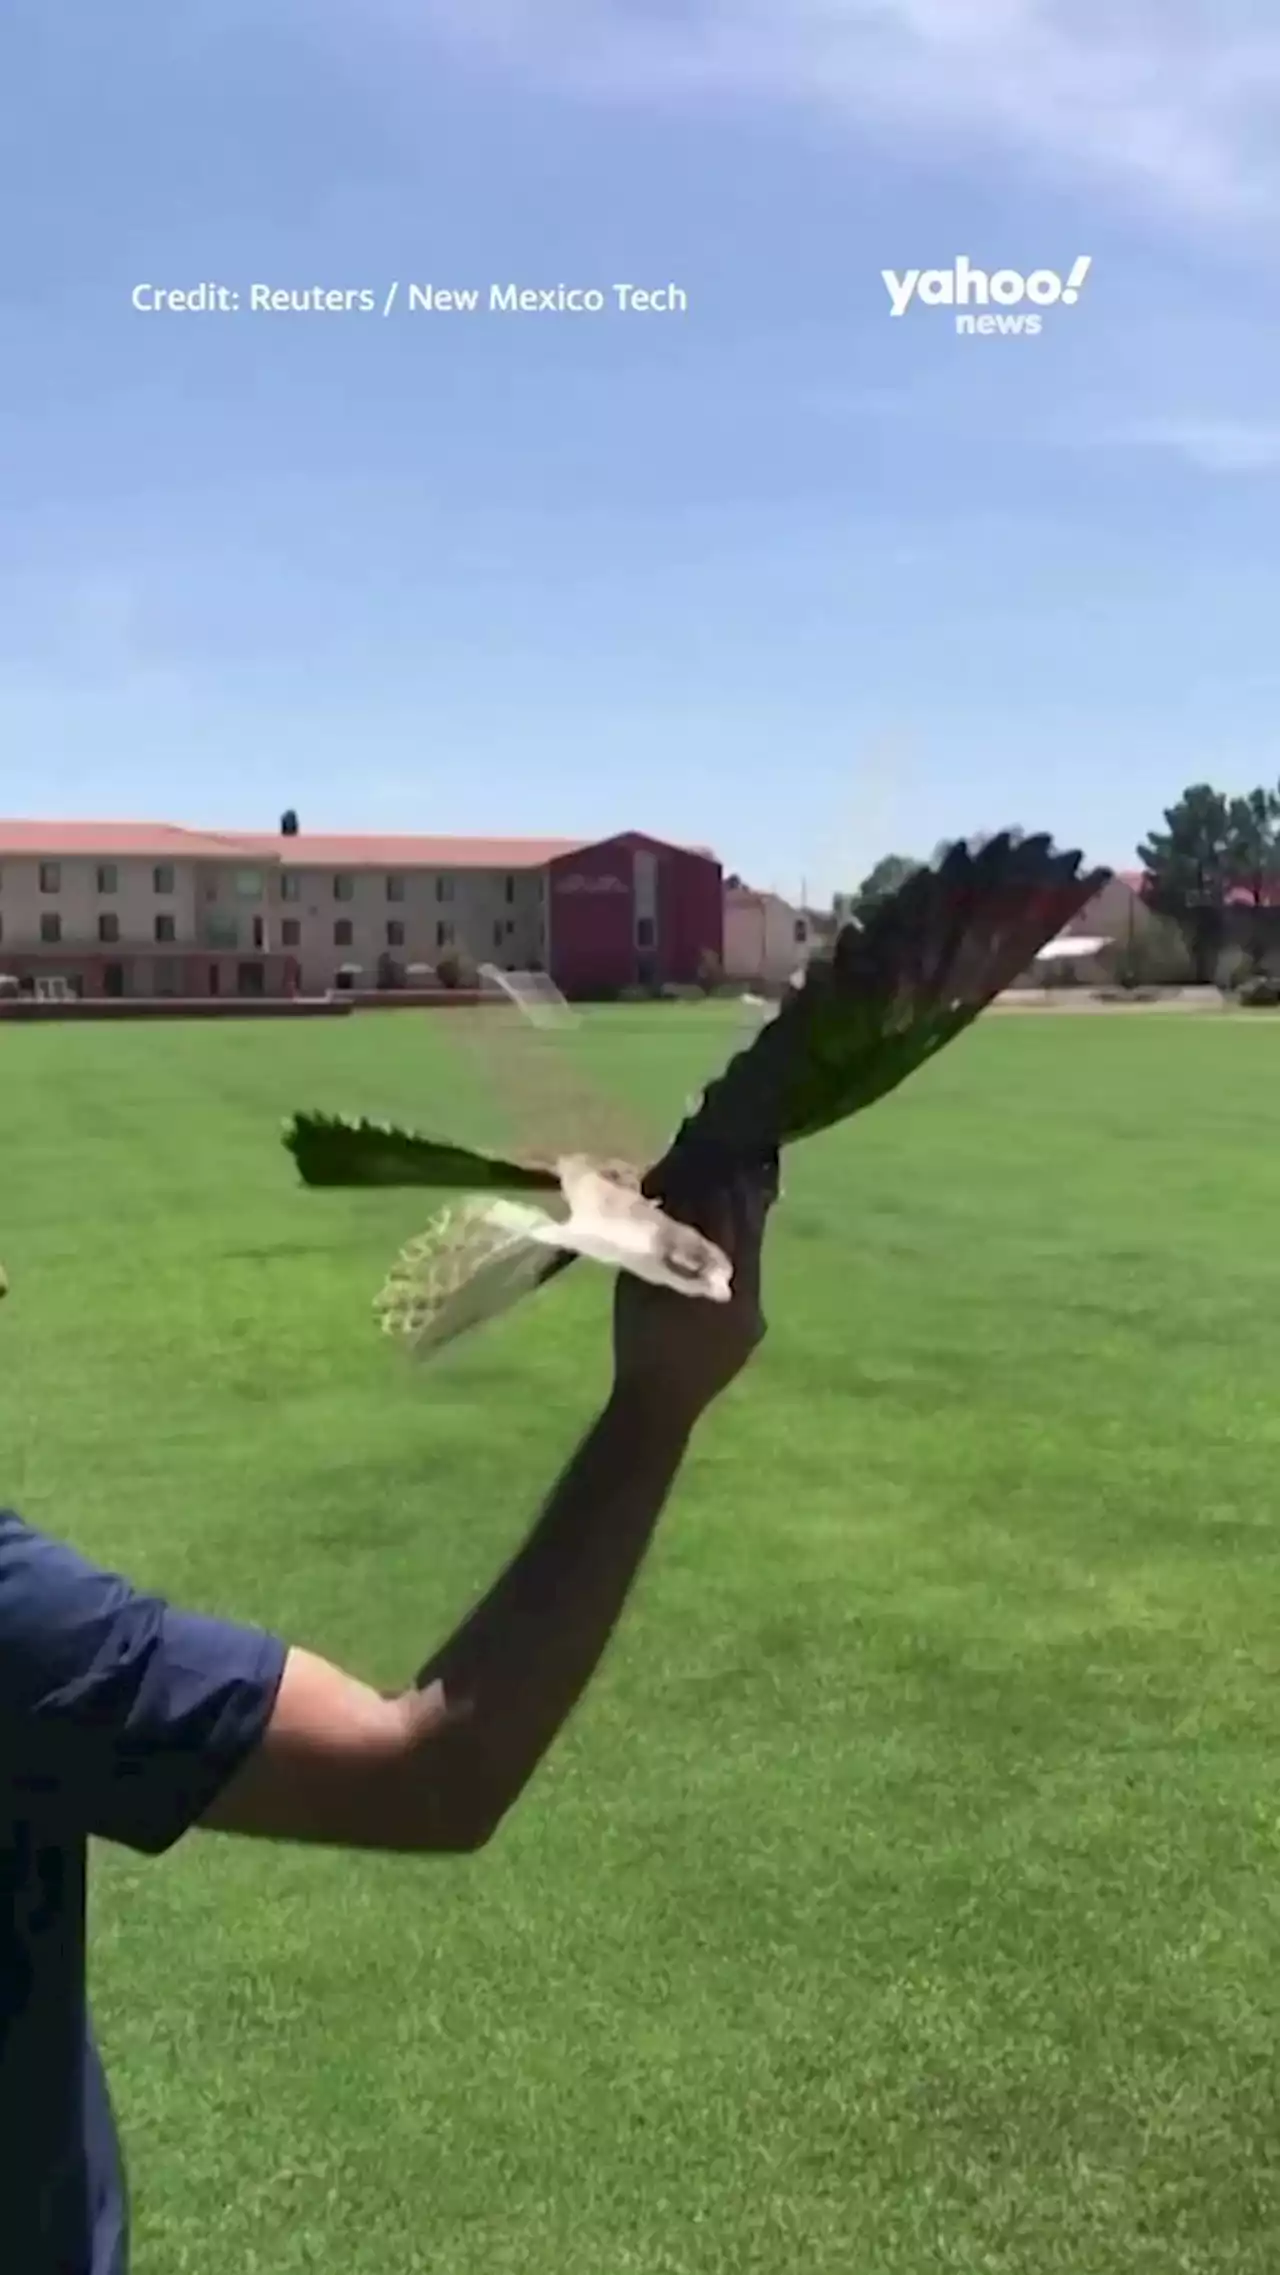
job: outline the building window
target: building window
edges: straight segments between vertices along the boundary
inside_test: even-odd
[[[338,873],[333,877],[333,897],[337,902],[350,902],[354,897],[354,877],[346,873]]]
[[[116,944],[120,938],[119,918],[113,913],[106,913],[99,916],[98,923],[98,939],[105,944]]]
[[[39,887],[42,894],[56,894],[60,892],[61,882],[61,871],[59,862],[41,862],[39,870]]]
[[[643,949],[652,948],[655,943],[655,929],[654,920],[649,917],[641,917],[636,920],[635,934],[636,946]]]
[[[204,927],[205,941],[211,947],[221,949],[235,949],[238,945],[238,920],[233,912],[219,910],[206,918]]]
[[[445,921],[438,921],[436,928],[436,945],[440,948],[449,947],[453,942],[453,925]]]
[[[172,865],[160,864],[153,868],[153,890],[157,896],[171,896],[175,888],[175,873]]]
[[[386,927],[386,939],[388,947],[403,947],[405,939],[405,928],[403,922],[396,920],[388,920]]]
[[[515,876],[508,873],[505,878],[505,900],[508,905],[513,905],[515,900]]]
[[[342,919],[335,922],[333,936],[335,945],[344,947],[352,945],[353,939],[353,926],[351,920]]]
[[[496,949],[502,946],[504,935],[504,927],[501,920],[495,920],[493,927],[493,943]]]
[[[157,943],[173,943],[176,938],[175,918],[171,915],[161,914],[154,919],[154,937]]]
[[[105,864],[98,866],[96,873],[96,889],[100,896],[112,896],[118,892],[118,870],[116,864]]]
[[[261,870],[251,869],[237,871],[235,879],[235,892],[238,899],[248,901],[261,899],[263,891],[263,878]]]
[[[516,930],[516,926],[514,920],[507,920],[505,928],[507,936],[510,937],[514,935]]]
[[[61,920],[59,915],[55,913],[42,914],[40,921],[40,933],[42,944],[58,944],[61,940]]]
[[[386,880],[386,897],[389,902],[403,902],[405,898],[405,879],[403,875],[387,875]]]
[[[296,872],[285,871],[280,876],[280,894],[283,901],[298,901],[301,897],[301,876]]]
[[[806,944],[808,936],[806,919],[798,918],[794,924],[794,942],[797,946]]]
[[[265,920],[260,916],[255,916],[252,921],[252,944],[255,949],[263,950],[266,944],[265,935]]]
[[[282,945],[287,948],[294,948],[300,946],[301,934],[301,928],[299,920],[290,918],[282,920],[281,933]]]
[[[436,901],[443,903],[452,901],[454,897],[454,881],[452,877],[437,877],[436,884]]]

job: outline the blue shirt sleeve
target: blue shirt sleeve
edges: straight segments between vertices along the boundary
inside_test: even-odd
[[[0,1511],[0,1776],[68,1834],[96,1835],[149,1854],[161,1854],[203,1815],[266,1729],[284,1667],[287,1646],[264,1632],[180,1611],[31,1529],[12,1513]]]

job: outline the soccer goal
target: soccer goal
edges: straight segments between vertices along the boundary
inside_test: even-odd
[[[559,1028],[577,1024],[577,1015],[549,975],[542,971],[523,970],[507,971],[491,963],[478,966],[478,974],[483,991],[514,1006],[534,1025]]]

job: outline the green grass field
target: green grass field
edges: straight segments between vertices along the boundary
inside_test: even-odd
[[[1055,2275],[1273,2275],[1280,2262],[1280,1395],[1276,1372],[1280,1032],[1270,1021],[995,1016],[864,1121],[792,1156],[768,1254],[769,1344],[704,1429],[618,1644],[568,1736],[493,1847],[474,1861],[367,1860],[193,1837],[160,1863],[104,1850],[95,1865],[93,1994],[132,2167],[138,2275]],[[186,1603],[274,1626],[387,1686],[405,1679],[512,1547],[606,1386],[608,1283],[584,1269],[421,1376],[374,1334],[369,1305],[387,1261],[427,1212],[413,1194],[314,1195],[294,1186],[278,1117],[308,1103],[481,1126],[439,1014],[310,1023],[0,1028],[0,1249],[13,1289],[0,1314],[0,1499]],[[728,1041],[718,1012],[598,1014],[577,1045],[602,1082],[677,1106]]]

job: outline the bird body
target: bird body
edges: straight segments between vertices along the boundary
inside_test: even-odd
[[[382,1328],[421,1355],[440,1347],[467,1328],[502,1311],[546,1276],[549,1250],[564,1260],[578,1255],[688,1296],[723,1302],[731,1296],[732,1266],[722,1250],[694,1229],[669,1216],[639,1192],[639,1172],[597,1166],[584,1156],[567,1156],[558,1165],[563,1206],[559,1215],[524,1201],[472,1196],[442,1214],[400,1254],[376,1303]]]

